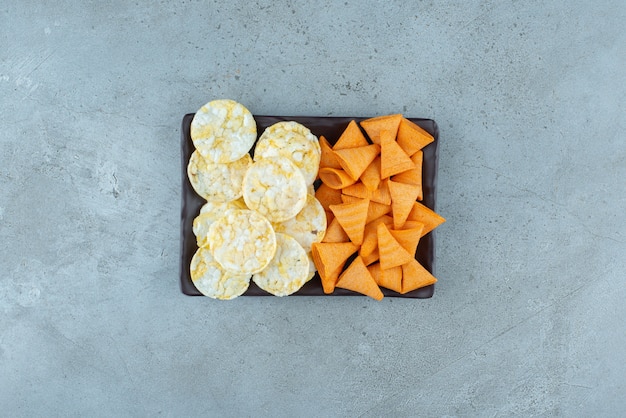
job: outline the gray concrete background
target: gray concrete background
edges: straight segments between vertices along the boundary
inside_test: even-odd
[[[1,1],[0,12],[0,416],[626,416],[626,221],[626,88],[626,3],[622,1],[395,1],[362,3],[354,1],[158,2]],[[442,132],[437,210],[449,221],[437,230],[437,286],[432,300],[386,299],[380,303],[364,298],[240,298],[229,303],[183,296],[178,289],[181,118],[213,98],[238,99],[257,114],[367,116],[397,112],[436,119]]]

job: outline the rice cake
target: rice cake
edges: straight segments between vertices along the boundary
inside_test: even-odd
[[[299,243],[293,238],[288,235],[280,233],[276,233],[276,252],[274,257],[267,267],[260,272],[253,275],[252,279],[258,287],[275,296],[287,296],[299,290],[304,284],[309,274],[309,259],[305,251]]]
[[[269,221],[263,216],[257,212],[245,209],[235,209],[228,212],[210,225],[207,238],[208,246],[214,258],[224,270],[236,274],[254,274],[264,269],[272,259],[276,251],[276,240],[275,233]]]
[[[258,212],[273,222],[282,222],[296,216],[305,205],[307,198],[307,187],[302,173],[289,159],[281,158],[268,158],[254,162],[245,174],[243,182],[243,196],[247,207]]]
[[[206,296],[214,299],[229,300],[241,295],[248,289],[251,275],[237,275],[226,272],[221,267],[215,260],[211,254],[208,248],[199,248],[191,259],[190,272],[192,282],[199,292]]]
[[[320,242],[324,237],[327,226],[327,222],[325,210],[319,201],[313,195],[308,194],[305,206],[296,216],[280,223],[273,223],[274,231],[284,233],[296,239],[306,252],[310,252],[313,242]]]
[[[211,224],[226,214],[228,210],[238,209],[242,209],[239,203],[239,200],[228,202],[219,202],[209,201],[201,207],[199,215],[194,218],[192,226],[192,231],[196,237],[197,247],[205,247],[208,243],[208,232]]]
[[[317,137],[305,126],[294,121],[282,121],[274,124],[265,129],[261,135],[255,147],[254,156],[255,161],[266,158],[283,157],[290,159],[302,172],[307,185],[312,185],[316,179],[319,168],[321,157],[321,148]]]
[[[242,190],[241,185],[246,171],[252,164],[252,160],[249,154],[245,154],[242,158],[230,163],[212,163],[208,161],[197,150],[192,153],[187,168],[187,173],[191,184],[196,193],[208,201],[218,201],[223,202],[235,200],[242,196]]]
[[[256,123],[250,111],[243,105],[233,100],[227,99],[221,99],[212,101],[201,107],[194,116],[190,126],[190,136],[195,147],[206,160],[215,163],[226,163],[235,161],[243,157],[252,148],[257,136],[257,130]]]

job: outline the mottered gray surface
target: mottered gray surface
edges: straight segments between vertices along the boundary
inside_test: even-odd
[[[469,1],[465,2],[211,2],[3,2],[0,6],[0,395],[3,416],[621,416],[626,415],[626,286],[626,149],[624,145],[626,122],[626,4],[622,1],[526,2]],[[228,302],[185,296],[179,290],[180,126],[183,115],[218,97],[239,100],[255,114],[334,116],[397,113],[435,119],[441,128],[437,209],[448,221],[437,230],[436,288],[433,299],[373,301],[363,297],[247,297]]]

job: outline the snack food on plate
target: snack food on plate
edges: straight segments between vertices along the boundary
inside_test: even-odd
[[[330,212],[326,234],[321,243],[313,244],[313,258],[321,279],[324,292],[331,293],[338,287],[358,292],[379,300],[383,297],[380,286],[402,294],[434,283],[436,280],[415,258],[420,238],[446,220],[417,201],[422,199],[422,148],[435,139],[420,127],[397,113],[363,120],[359,123],[374,145],[369,144],[355,121],[350,122],[333,147],[322,137],[322,157],[319,175],[322,182],[316,193],[323,207]],[[351,256],[355,251],[359,254],[351,261]]]
[[[282,157],[289,159],[301,170],[307,185],[312,185],[316,179],[319,167],[321,155],[321,149],[318,139],[308,128],[294,121],[285,121],[275,123],[264,130],[259,139],[255,147],[254,154],[254,162],[266,158]]]
[[[292,237],[304,248],[306,252],[310,252],[312,244],[321,241],[325,234],[327,226],[326,214],[320,202],[312,195],[308,193],[306,203],[302,210],[294,217],[282,222],[272,224],[275,231],[287,234]]]
[[[237,275],[229,273],[223,270],[219,264],[215,261],[208,248],[204,247],[197,250],[192,259],[190,267],[191,278],[194,285],[203,295],[216,299],[229,300],[241,295],[248,289],[250,280],[250,275]]]
[[[250,155],[246,154],[238,160],[228,163],[212,163],[203,158],[197,149],[191,155],[187,170],[189,179],[192,186],[196,193],[208,201],[214,201],[225,202],[235,200],[242,196],[242,183],[244,174],[252,163]]]
[[[228,212],[210,225],[207,238],[208,246],[214,258],[224,270],[237,275],[257,273],[265,268],[274,256],[276,249],[276,239],[274,231],[269,221],[263,216],[255,211],[243,209],[236,209]]]
[[[245,174],[243,182],[243,196],[247,207],[262,214],[273,222],[281,222],[296,216],[305,205],[307,194],[307,187],[302,173],[289,159],[274,157],[255,161]]]
[[[280,233],[276,233],[276,250],[275,255],[266,268],[252,276],[252,280],[263,290],[276,296],[286,296],[295,292],[301,288],[307,280],[309,273],[309,259],[305,251],[302,247],[295,239],[288,235]]]
[[[190,130],[191,138],[195,147],[204,158],[211,162],[218,163],[226,163],[235,161],[247,154],[255,142],[257,135],[256,123],[250,111],[240,103],[229,99],[221,99],[212,101],[201,107],[196,113],[191,123]]]

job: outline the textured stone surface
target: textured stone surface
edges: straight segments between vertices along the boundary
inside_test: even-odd
[[[3,2],[0,6],[0,372],[0,404],[6,416],[383,416],[547,416],[623,416],[626,412],[626,291],[623,280],[626,269],[626,108],[626,4],[622,1],[524,2],[470,1],[462,2],[387,2],[379,9],[355,1],[157,2]],[[363,298],[242,298],[228,302],[186,297],[178,289],[180,178],[179,132],[182,116],[214,98],[234,98],[258,114],[305,115],[374,115],[397,112],[436,119],[442,132],[437,210],[449,220],[437,230],[437,285],[433,300],[386,299],[379,303]]]

